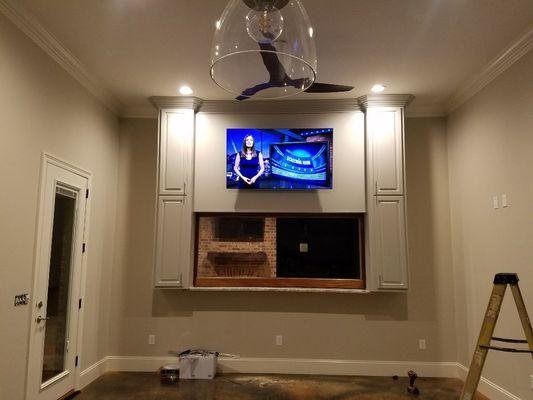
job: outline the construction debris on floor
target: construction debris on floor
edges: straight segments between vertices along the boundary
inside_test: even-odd
[[[406,375],[395,379],[388,377],[319,376],[313,375],[276,375],[254,374],[217,374],[213,380],[178,380],[171,384],[160,382],[158,374],[133,372],[111,372],[104,375],[83,389],[77,400],[142,400],[153,399],[184,400],[262,400],[324,400],[328,399],[347,400],[405,400],[410,399],[439,400],[458,400],[463,384],[459,379],[447,378],[430,378],[418,377],[415,384],[420,394],[409,393],[406,388],[415,386]]]

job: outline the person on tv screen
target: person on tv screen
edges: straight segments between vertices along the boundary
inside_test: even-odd
[[[255,151],[255,141],[252,135],[248,135],[244,137],[241,152],[237,153],[235,158],[234,169],[235,173],[239,176],[238,187],[241,188],[258,188],[257,179],[264,173],[264,164],[263,157],[260,151]]]

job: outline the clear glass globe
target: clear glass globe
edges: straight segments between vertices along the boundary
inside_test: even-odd
[[[246,17],[246,29],[249,36],[255,41],[262,44],[269,44],[271,43],[280,37],[283,31],[283,25],[284,23],[282,14],[277,8],[271,5],[265,4],[266,5],[251,10]]]

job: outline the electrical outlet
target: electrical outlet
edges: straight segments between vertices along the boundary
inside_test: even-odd
[[[426,350],[426,340],[424,339],[419,339],[419,349],[422,350]]]
[[[154,345],[155,343],[155,335],[151,334],[148,337],[148,344],[150,345]]]
[[[282,346],[283,344],[283,336],[281,335],[276,335],[275,338],[275,342],[276,346]]]

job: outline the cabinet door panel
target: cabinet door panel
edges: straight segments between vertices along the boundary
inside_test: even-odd
[[[390,109],[385,110],[368,110],[368,132],[370,136],[370,148],[372,160],[372,177],[374,184],[374,195],[396,195],[403,194],[403,142],[402,113],[401,109]]]
[[[154,282],[156,287],[184,287],[190,270],[191,219],[188,209],[188,200],[186,196],[161,196],[158,205],[155,269],[155,277]]]
[[[375,199],[374,245],[372,259],[375,260],[375,267],[378,273],[378,285],[379,289],[406,289],[408,285],[407,262],[407,247],[404,202],[403,196],[377,196]]]
[[[194,124],[194,112],[191,110],[167,111],[161,111],[160,128],[159,194],[164,195],[182,195],[186,194],[186,189],[190,167],[190,154],[192,147]]]

